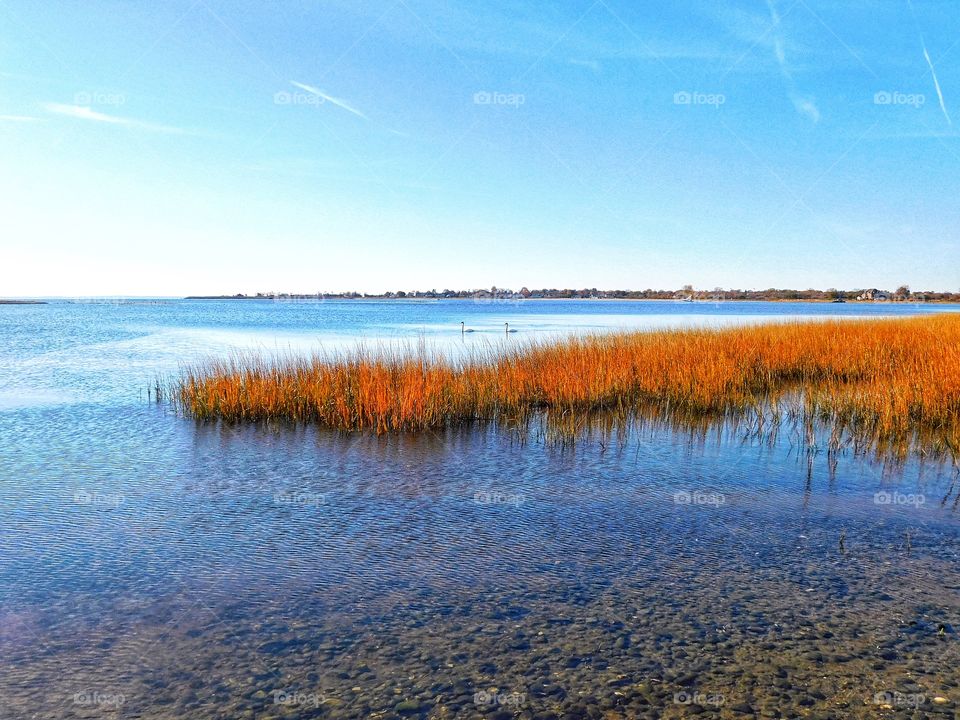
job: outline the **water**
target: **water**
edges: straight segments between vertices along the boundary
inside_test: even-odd
[[[159,304],[57,304],[0,308],[0,718],[687,717],[957,717],[960,609],[958,479],[952,467],[914,458],[901,465],[862,457],[809,453],[791,432],[754,440],[732,426],[697,434],[647,424],[618,437],[595,433],[572,446],[492,428],[393,436],[346,435],[305,428],[200,426],[146,400],[146,386],[184,362],[243,347],[276,351],[347,347],[361,338],[373,343],[426,342],[449,351],[559,333],[840,314],[845,316],[945,311],[935,306],[571,301],[501,303],[176,301]],[[461,337],[460,320],[478,331]],[[504,321],[519,331],[504,337]]]

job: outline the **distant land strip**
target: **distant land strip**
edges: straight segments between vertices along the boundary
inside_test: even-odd
[[[314,301],[328,299],[471,299],[483,300],[568,299],[673,300],[693,302],[758,301],[864,302],[960,302],[960,292],[913,291],[906,284],[892,291],[875,288],[863,288],[848,290],[829,288],[825,290],[808,289],[800,290],[771,288],[760,290],[723,289],[699,290],[688,285],[676,290],[599,290],[595,288],[573,289],[529,289],[525,286],[519,290],[494,287],[488,289],[387,291],[373,294],[353,292],[330,293],[326,292],[306,293],[260,292],[253,294],[238,293],[234,295],[193,295],[186,298],[192,300],[223,300],[228,299],[247,300]]]

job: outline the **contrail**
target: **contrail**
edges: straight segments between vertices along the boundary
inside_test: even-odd
[[[924,45],[923,50],[924,56],[929,66],[941,109],[948,123],[952,126],[952,122],[949,114],[945,106],[944,100],[937,76],[926,47]],[[921,34],[921,43],[923,38]]]
[[[949,125],[952,125],[952,121],[946,108],[940,85],[932,62],[926,46],[922,31],[918,22],[912,0],[906,0],[909,6],[919,35],[924,57],[930,69],[933,81],[941,109]]]
[[[114,125],[141,129],[160,133],[185,135],[194,133],[180,128],[124,117],[102,113],[85,106],[60,104],[61,103],[44,103],[43,108],[50,113],[85,120]]]
[[[353,114],[366,120],[370,119],[363,113],[342,100],[329,95],[325,93],[316,87],[295,81],[291,81],[291,84],[307,92],[317,96]]]
[[[41,122],[43,119],[32,116],[18,115],[14,115],[0,115],[0,122],[20,122],[24,123]]]
[[[785,53],[780,35],[780,16],[772,0],[766,0],[773,23],[777,28],[777,33],[773,36],[774,46],[774,50],[776,58],[781,69],[785,76],[790,77],[790,73],[786,61]]]
[[[803,96],[797,92],[795,82],[787,60],[783,41],[782,30],[780,29],[781,19],[773,0],[767,0],[767,4],[773,25],[776,29],[772,36],[774,54],[787,89],[787,94],[797,112],[807,117],[814,123],[818,123],[821,117],[814,98]]]

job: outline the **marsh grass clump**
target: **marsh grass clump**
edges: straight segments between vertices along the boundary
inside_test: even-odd
[[[414,431],[480,421],[520,423],[540,412],[571,432],[597,414],[628,415],[653,413],[688,424],[709,424],[719,419],[781,417],[832,427],[832,435],[878,446],[928,445],[955,456],[960,444],[960,315],[947,314],[901,319],[807,321],[718,329],[687,329],[580,336],[557,341],[533,341],[462,359],[451,359],[422,346],[404,351],[358,349],[352,352],[306,357],[268,358],[261,355],[239,355],[185,369],[172,389],[172,401],[188,416],[203,420],[242,422],[278,419],[314,423],[341,430]]]

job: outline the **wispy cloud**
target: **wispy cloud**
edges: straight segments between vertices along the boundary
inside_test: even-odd
[[[787,86],[788,96],[797,112],[808,118],[815,124],[819,122],[821,115],[813,97],[804,96],[797,92],[792,72],[787,60],[781,28],[781,19],[773,0],[766,0],[773,26],[772,38],[774,55],[777,61],[780,72]]]
[[[944,98],[941,89],[934,66],[931,60],[926,47],[924,45],[923,49],[923,53],[930,69],[935,88],[937,94],[940,107],[949,125],[952,125],[952,120],[945,106]]]
[[[925,61],[929,67],[941,110],[948,124],[952,126],[952,121],[945,105],[944,99],[935,69],[926,46],[924,37],[918,22],[912,0],[908,0],[908,4],[910,8],[918,33]]]
[[[0,116],[0,122],[24,123],[43,122],[42,118],[32,116],[16,115],[9,115],[5,114]]]
[[[796,110],[801,114],[806,116],[814,123],[818,123],[821,117],[817,106],[812,98],[803,97],[791,92],[790,98]]]
[[[355,115],[369,121],[369,117],[359,110],[355,108],[345,101],[331,96],[317,88],[313,86],[295,81],[291,81],[292,85],[298,88],[321,98],[325,101],[330,103]]]
[[[135,119],[112,115],[93,110],[89,107],[56,103],[47,103],[42,106],[46,111],[53,114],[101,123],[121,126],[161,133],[172,134],[190,134],[185,129]]]
[[[38,76],[27,74],[10,72],[4,70],[0,70],[0,77],[2,77],[17,80],[23,80],[41,82],[53,82],[52,78]]]
[[[780,30],[781,19],[777,10],[772,0],[766,0],[775,31],[772,38],[774,53],[782,74],[787,78],[791,77],[790,71],[786,61],[786,55],[784,50],[782,34]]]

